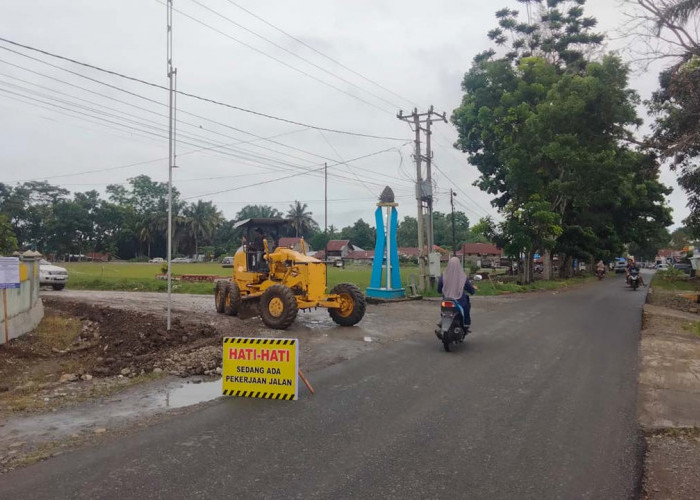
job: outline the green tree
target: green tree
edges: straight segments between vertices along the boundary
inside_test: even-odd
[[[295,229],[295,237],[306,236],[318,229],[318,225],[312,218],[312,212],[307,211],[308,205],[295,200],[294,205],[290,205],[289,209],[287,213],[287,217],[291,222],[292,227]]]
[[[195,256],[199,254],[199,242],[210,243],[216,229],[221,223],[223,219],[222,215],[211,201],[205,202],[200,200],[186,207],[184,211],[184,221],[187,233],[194,241]]]
[[[282,218],[283,214],[279,210],[267,205],[245,205],[236,215],[234,219],[238,221],[253,218]]]
[[[521,228],[520,224],[535,224],[546,212],[559,218],[556,224],[547,217],[545,226],[561,228],[552,248],[563,254],[569,251],[588,256],[622,244],[643,241],[649,234],[670,223],[670,214],[664,203],[664,196],[668,191],[658,180],[658,163],[651,157],[630,149],[631,130],[641,123],[636,114],[637,95],[627,87],[629,69],[616,57],[608,55],[597,61],[587,61],[590,50],[598,46],[602,38],[594,33],[570,37],[567,22],[589,32],[595,25],[594,20],[585,18],[578,2],[563,14],[560,8],[573,2],[550,1],[538,23],[514,23],[518,13],[498,11],[499,20],[508,20],[503,30],[517,29],[529,38],[525,45],[519,44],[507,55],[496,60],[494,50],[478,56],[463,81],[464,97],[452,118],[459,131],[458,147],[469,154],[470,163],[476,166],[481,175],[476,184],[495,197],[493,203],[506,218],[501,226],[503,240],[523,253],[546,250],[552,241],[534,227]],[[497,44],[505,44],[509,39],[503,34],[493,38]],[[561,29],[552,29],[551,22],[563,23]],[[560,255],[560,261],[570,262],[572,256]],[[564,275],[569,266],[560,266]]]
[[[417,221],[415,217],[405,216],[403,220],[398,224],[397,231],[397,243],[399,247],[418,247],[417,238],[418,231],[417,228]]]
[[[0,214],[0,255],[10,255],[18,249],[18,242],[9,219],[7,215]]]
[[[376,229],[372,227],[361,218],[355,222],[352,226],[347,226],[340,231],[340,238],[350,240],[352,244],[367,250],[373,248],[375,244],[376,233]]]

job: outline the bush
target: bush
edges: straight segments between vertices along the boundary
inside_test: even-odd
[[[686,274],[682,270],[674,268],[668,268],[670,269],[658,271],[655,277],[662,280],[669,281],[678,281],[682,280],[686,278]]]

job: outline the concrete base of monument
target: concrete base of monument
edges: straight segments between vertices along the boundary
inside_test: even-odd
[[[368,302],[373,303],[388,301],[393,301],[408,300],[406,297],[406,293],[405,288],[395,289],[368,287],[365,294]]]

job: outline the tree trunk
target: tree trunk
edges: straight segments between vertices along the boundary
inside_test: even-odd
[[[550,251],[546,250],[543,255],[543,280],[551,280],[553,275],[552,270],[552,256]]]

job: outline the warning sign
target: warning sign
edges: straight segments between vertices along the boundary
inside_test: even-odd
[[[223,339],[223,368],[222,379],[224,395],[273,399],[298,400],[298,362],[298,339],[247,338],[227,337]]]

